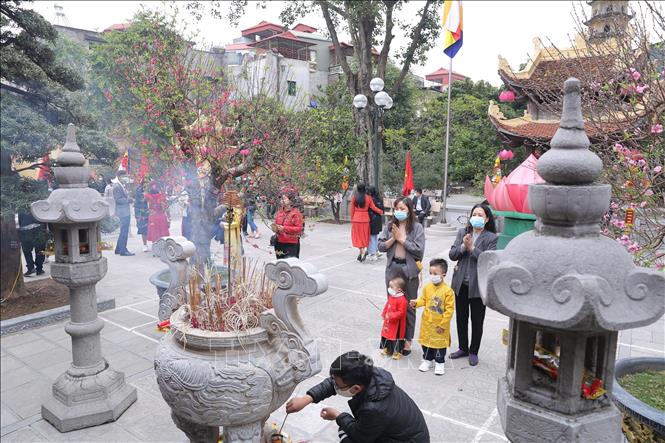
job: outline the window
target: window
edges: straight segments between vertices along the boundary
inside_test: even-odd
[[[294,81],[287,81],[287,92],[289,96],[296,96],[296,82]]]

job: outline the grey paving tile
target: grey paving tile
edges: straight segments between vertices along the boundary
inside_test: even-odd
[[[39,442],[45,442],[50,441],[29,427],[26,427],[13,432],[3,436],[2,439],[3,443],[6,442],[34,443]]]
[[[134,442],[139,440],[116,422],[113,422],[60,434],[58,430],[45,420],[40,420],[29,427],[43,436],[47,441],[54,442]]]
[[[23,419],[39,414],[41,410],[41,404],[51,395],[52,389],[52,381],[42,378],[12,389],[2,392],[2,401],[14,411],[17,415]]]
[[[71,366],[71,362],[69,361],[54,364],[43,368],[39,370],[40,374],[50,380],[54,381],[62,374]]]
[[[20,416],[16,415],[4,402],[0,404],[0,426],[4,428],[16,422],[20,421]]]
[[[101,313],[100,317],[110,320],[125,327],[130,328],[145,324],[154,320],[154,319],[149,316],[132,310],[125,309],[121,309],[111,312],[105,313]]]
[[[129,340],[133,339],[136,335],[131,333],[132,332],[124,330],[118,328],[105,333],[102,329],[102,338],[107,341],[116,344],[120,344]]]
[[[2,347],[8,350],[27,343],[38,340],[41,338],[39,335],[33,332],[23,332],[4,336],[0,339],[0,343],[2,343]]]
[[[133,338],[122,343],[120,347],[126,350],[143,357],[148,358],[152,360],[153,357],[158,344],[153,341],[141,336],[133,334]]]
[[[463,395],[460,393],[455,393],[445,402],[442,408],[442,415],[452,418],[459,421],[480,427],[484,424],[489,417],[496,406],[496,402],[491,399],[487,401],[483,401],[479,399]]]
[[[13,356],[11,355],[7,355],[1,358],[0,365],[0,373],[3,373],[15,370],[21,368],[25,367],[25,364]]]
[[[72,356],[71,351],[60,347],[54,347],[48,351],[21,358],[24,363],[35,370],[40,370],[59,363],[68,362],[72,361]]]
[[[4,372],[0,375],[0,388],[2,392],[6,391],[25,384],[37,379],[42,378],[44,375],[28,367],[24,367],[10,371]]]
[[[17,357],[21,359],[37,354],[43,354],[54,348],[54,343],[40,336],[38,340],[33,341],[25,343],[15,347],[11,348],[11,353]]]
[[[137,332],[157,340],[161,340],[165,334],[165,332],[158,331],[156,325],[157,321],[145,326],[134,329]]]
[[[472,442],[478,431],[455,423],[436,416],[430,416],[426,415],[425,417],[430,435],[431,443],[447,443]]]

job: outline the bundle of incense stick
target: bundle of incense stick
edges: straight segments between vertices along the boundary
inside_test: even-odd
[[[223,286],[222,275],[209,268],[204,269],[202,273],[193,271],[189,282],[191,322],[192,326],[211,331],[223,331],[240,332],[259,326],[261,313],[268,309],[272,308],[272,295],[275,289],[274,284],[266,278],[262,268],[255,262],[243,259],[241,272],[233,283],[233,294],[229,293],[228,286]]]

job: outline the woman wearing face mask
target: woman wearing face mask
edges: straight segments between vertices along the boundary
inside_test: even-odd
[[[281,198],[281,209],[276,213],[275,220],[271,227],[276,236],[276,240],[274,246],[277,259],[283,259],[291,257],[299,258],[300,246],[300,238],[303,232],[304,227],[302,214],[294,205],[296,197],[294,193],[284,193]]]
[[[477,204],[472,208],[470,220],[466,227],[459,230],[455,241],[449,252],[450,259],[457,261],[452,281],[452,287],[455,293],[455,307],[459,349],[450,355],[451,360],[468,356],[470,365],[474,366],[478,364],[478,352],[482,336],[485,313],[486,308],[481,299],[478,285],[477,268],[478,258],[483,251],[496,249],[498,237],[496,233],[494,218],[489,207],[483,204]],[[468,339],[468,329],[469,313],[471,318],[472,329],[470,347]]]
[[[417,220],[412,204],[411,199],[402,197],[395,200],[393,209],[394,219],[385,226],[378,240],[378,247],[379,251],[386,253],[387,261],[385,275],[386,287],[389,287],[389,281],[396,277],[402,277],[406,282],[406,297],[409,302],[417,297],[419,282],[419,274],[422,267],[421,261],[424,255],[425,245],[425,237],[423,227]],[[404,346],[402,354],[408,356],[411,352],[411,342],[413,338],[415,326],[415,310],[409,306],[407,313],[407,321]]]

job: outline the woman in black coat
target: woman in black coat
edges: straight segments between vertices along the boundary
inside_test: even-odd
[[[367,251],[370,261],[376,261],[380,256],[378,249],[378,236],[381,232],[383,228],[383,216],[372,211],[369,211],[370,219],[370,239]],[[371,197],[376,207],[383,209],[383,203],[382,199],[379,195],[375,186],[369,186],[367,190],[367,195]]]

